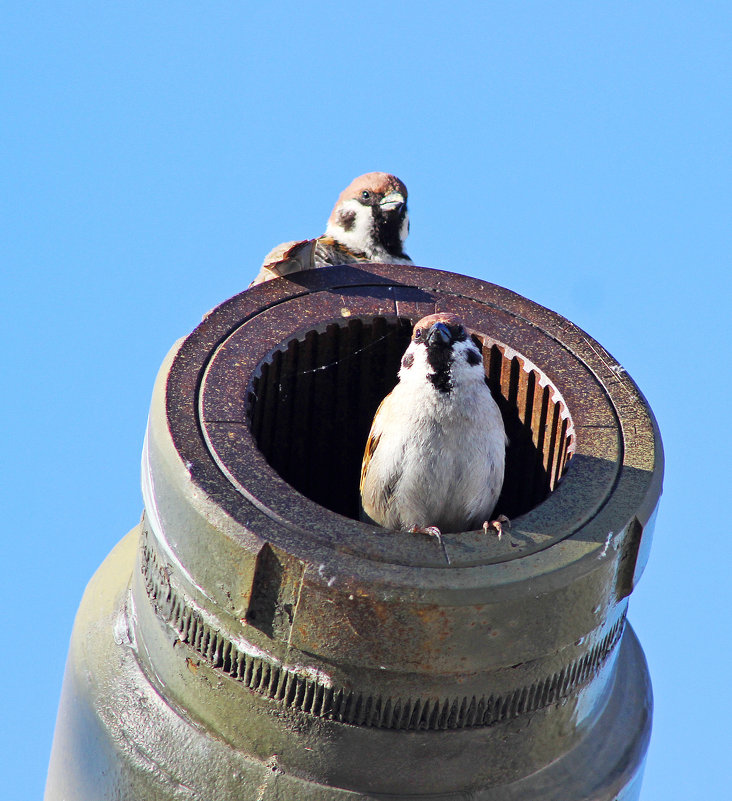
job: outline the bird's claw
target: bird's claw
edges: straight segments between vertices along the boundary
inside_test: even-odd
[[[509,529],[511,525],[509,518],[502,514],[494,520],[484,522],[482,527],[485,534],[487,535],[490,530],[496,532],[498,540],[502,539],[503,527],[505,524]]]
[[[409,533],[425,534],[436,539],[442,548],[444,554],[448,565],[451,563],[439,528],[435,526],[420,527],[415,525],[408,529]]]
[[[435,526],[421,527],[415,525],[409,529],[409,533],[419,533],[434,537],[441,541],[441,532],[439,528]]]

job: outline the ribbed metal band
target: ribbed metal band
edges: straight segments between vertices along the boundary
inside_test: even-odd
[[[357,726],[404,730],[441,730],[491,726],[546,707],[574,693],[580,686],[594,677],[613,651],[623,633],[625,618],[624,613],[603,638],[581,657],[570,662],[541,680],[505,693],[464,696],[395,698],[327,684],[260,654],[247,653],[201,612],[186,594],[172,585],[168,571],[160,565],[156,552],[149,542],[149,533],[145,531],[141,543],[141,567],[148,597],[158,617],[208,665],[225,673],[259,695],[278,702],[285,708],[312,716]]]

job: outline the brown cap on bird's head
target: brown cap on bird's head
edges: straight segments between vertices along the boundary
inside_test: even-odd
[[[412,340],[421,339],[436,323],[441,323],[449,329],[454,337],[459,330],[465,330],[462,322],[459,317],[453,314],[444,312],[429,315],[423,318],[416,323],[413,329]]]
[[[353,180],[341,193],[331,214],[331,220],[334,220],[335,211],[343,201],[350,199],[363,199],[363,192],[368,192],[380,198],[394,192],[403,196],[403,202],[406,202],[408,193],[405,184],[396,176],[382,172],[371,172],[362,175]]]

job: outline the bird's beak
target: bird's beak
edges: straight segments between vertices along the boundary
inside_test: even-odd
[[[404,196],[399,191],[391,191],[384,196],[379,205],[384,212],[388,212],[399,211],[406,203]]]
[[[438,347],[448,345],[451,341],[452,338],[449,330],[445,324],[438,322],[431,327],[426,338],[428,346],[433,347],[437,346]]]

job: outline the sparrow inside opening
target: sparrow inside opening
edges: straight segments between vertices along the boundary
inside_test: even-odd
[[[249,393],[249,419],[254,439],[270,465],[294,488],[320,505],[358,520],[360,467],[366,441],[377,406],[396,383],[401,359],[408,345],[415,320],[391,317],[353,318],[329,324],[324,330],[314,330],[285,342],[264,361]],[[511,519],[542,503],[560,479],[573,452],[574,434],[570,414],[558,391],[539,371],[503,346],[482,335],[474,335],[483,352],[487,380],[502,414],[509,439],[503,488],[494,515],[505,514]]]

